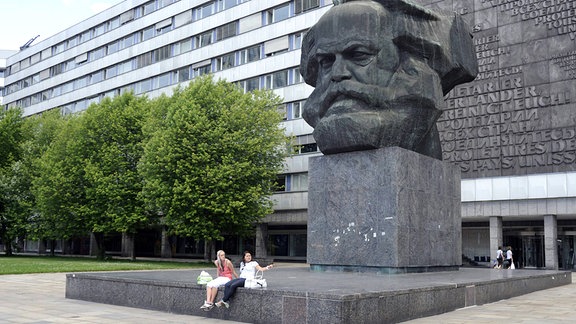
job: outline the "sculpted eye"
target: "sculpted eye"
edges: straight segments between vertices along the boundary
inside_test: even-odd
[[[319,65],[323,68],[329,68],[333,65],[335,58],[335,56],[331,54],[318,54],[317,57],[317,61]]]
[[[348,49],[344,54],[345,58],[348,60],[355,62],[357,64],[361,65],[365,65],[369,63],[376,56],[375,52],[367,48],[363,47],[353,47],[355,48]]]

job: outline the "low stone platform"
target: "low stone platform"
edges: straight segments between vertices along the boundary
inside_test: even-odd
[[[145,271],[67,274],[66,285],[66,298],[161,311],[252,323],[393,323],[439,314],[474,305],[479,305],[571,283],[571,272],[544,270],[496,270],[488,268],[462,268],[457,271],[385,275],[359,273],[312,272],[307,265],[280,265],[265,274],[269,288],[263,289],[251,289],[239,288],[232,299],[230,308],[215,308],[208,312],[199,309],[205,298],[205,288],[194,283],[201,270]],[[213,273],[215,269],[204,269]],[[223,296],[220,290],[218,298]]]

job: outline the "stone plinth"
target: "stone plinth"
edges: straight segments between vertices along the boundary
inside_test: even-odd
[[[394,273],[457,270],[461,262],[460,172],[456,166],[407,150],[396,147],[345,153],[310,158],[308,201],[309,210],[307,258],[312,270],[325,270]]]

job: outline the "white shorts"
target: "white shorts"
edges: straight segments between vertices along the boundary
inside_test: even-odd
[[[231,280],[230,278],[226,277],[218,277],[207,283],[207,287],[214,288],[216,288],[224,285]]]

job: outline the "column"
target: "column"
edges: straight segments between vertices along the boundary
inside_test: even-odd
[[[557,215],[544,215],[544,246],[545,268],[548,269],[557,270],[559,265],[558,264],[558,257],[557,240],[558,236],[557,233]]]
[[[268,229],[267,223],[260,223],[256,225],[256,231],[255,250],[255,254],[260,260],[264,260],[268,258],[267,251]]]
[[[496,256],[496,252],[499,246],[501,247],[503,243],[502,216],[492,216],[489,218],[490,226],[490,253],[491,261],[495,260]]]

